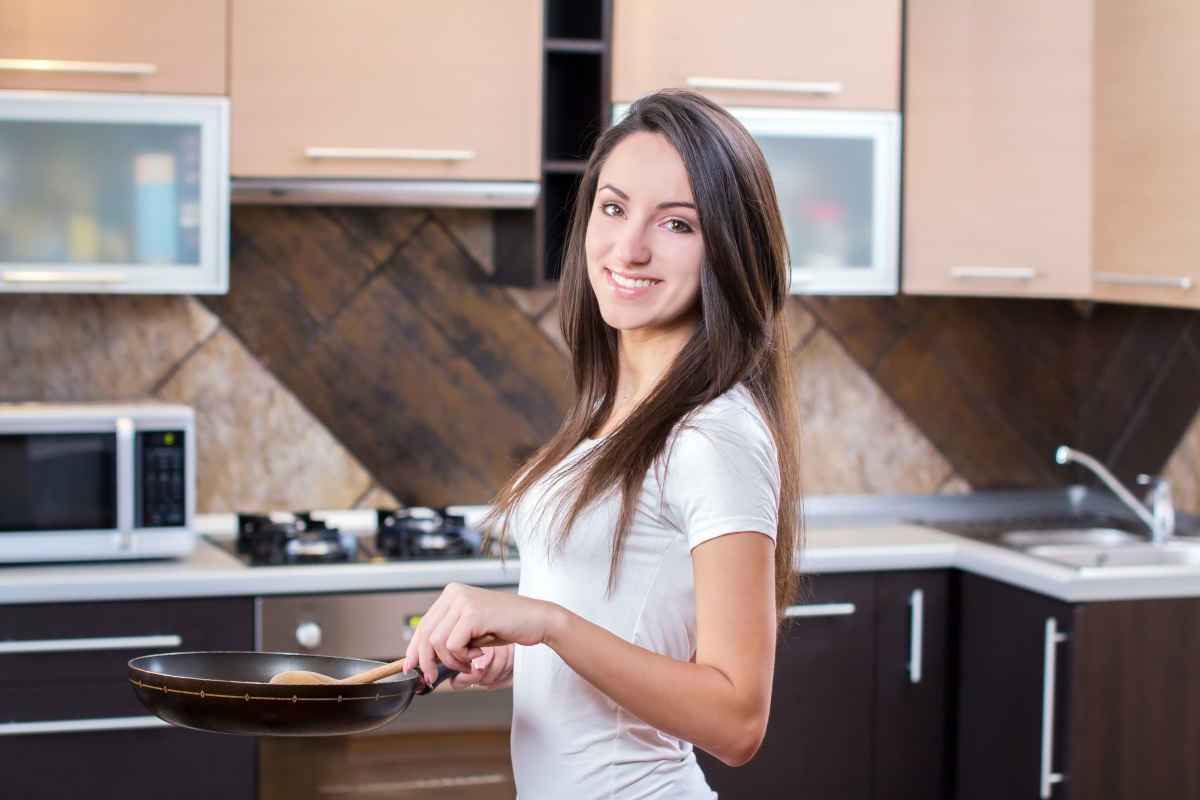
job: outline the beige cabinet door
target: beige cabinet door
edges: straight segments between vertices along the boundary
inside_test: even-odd
[[[614,0],[612,101],[628,102],[664,87],[693,87],[725,105],[754,107],[771,106],[881,110],[899,110],[901,19],[901,0],[741,0],[734,5],[714,0]]]
[[[1106,2],[1097,5],[1096,34],[1095,196],[1096,204],[1094,296],[1098,300],[1200,308],[1200,109],[1195,86],[1200,66],[1200,4],[1193,2],[1165,3]]]
[[[30,89],[226,95],[226,73],[226,40],[227,4],[220,0],[0,0],[0,89]]]
[[[1007,0],[909,0],[907,7],[904,215],[901,286],[906,293],[1070,297],[1088,297],[1091,283],[1092,147],[1092,0]]]
[[[472,0],[344,0],[233,0],[231,25],[232,173],[244,177],[307,177],[537,180],[540,176],[542,0],[507,0],[495,3]]]

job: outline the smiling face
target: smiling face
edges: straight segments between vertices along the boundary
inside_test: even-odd
[[[650,334],[692,326],[697,316],[704,245],[686,168],[677,151],[662,134],[641,131],[630,134],[614,147],[601,169],[586,232],[585,245],[589,279],[605,323],[623,332],[637,331]]]

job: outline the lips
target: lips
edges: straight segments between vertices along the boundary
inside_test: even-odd
[[[646,278],[639,276],[632,276],[622,273],[617,273],[608,268],[604,268],[606,281],[616,295],[625,298],[633,298],[642,296],[661,283],[661,279]]]

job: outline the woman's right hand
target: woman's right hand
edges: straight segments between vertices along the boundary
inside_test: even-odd
[[[466,689],[475,687],[490,689],[505,688],[511,686],[512,682],[514,651],[514,644],[492,647],[482,647],[483,653],[471,661],[472,671],[459,673],[452,678],[448,682],[454,690]]]

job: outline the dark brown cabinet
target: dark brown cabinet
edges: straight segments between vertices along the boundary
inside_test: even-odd
[[[960,599],[961,665],[958,694],[959,739],[957,798],[979,800],[1022,798],[1062,800],[1123,800],[1127,798],[1176,798],[1200,796],[1200,773],[1194,757],[1200,746],[1200,693],[1191,689],[1191,675],[1200,659],[1200,598],[1181,598],[1068,604],[986,578],[962,574]]]
[[[769,727],[760,751],[749,764],[732,769],[699,750],[696,754],[712,786],[724,798],[778,798],[817,797],[827,800],[868,800],[912,797],[933,800],[945,797],[948,577],[944,570],[906,572],[825,574],[812,578],[812,594],[790,610],[792,615],[779,639]]]
[[[40,604],[4,606],[0,619],[0,641],[6,644],[0,663],[0,794],[30,800],[88,797],[119,797],[224,798],[228,800],[254,800],[258,742],[250,737],[216,735],[166,727],[151,727],[153,719],[137,700],[127,680],[127,660],[147,653],[186,650],[254,650],[254,612],[251,598],[202,599]]]

